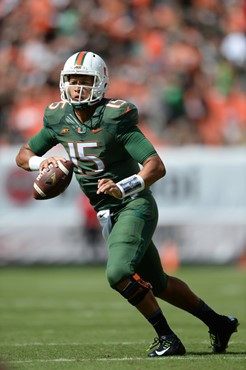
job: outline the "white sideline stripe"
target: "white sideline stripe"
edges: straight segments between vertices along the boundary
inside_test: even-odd
[[[64,358],[52,359],[46,359],[24,360],[17,360],[7,361],[7,363],[11,364],[11,363],[15,364],[22,363],[37,363],[42,362],[40,363],[53,362],[75,362],[104,361],[136,361],[134,360],[141,361],[139,360],[145,361],[143,360],[152,361],[156,361],[156,358],[151,358],[145,357],[147,358],[137,357],[124,357],[120,358],[91,358],[87,359],[83,358],[76,358],[68,359]],[[188,360],[208,360],[207,356],[204,356],[198,355],[195,357],[194,355],[190,356],[188,355],[184,355],[186,356],[171,356],[167,358],[170,360],[183,360],[181,361]],[[246,359],[246,356],[236,356],[235,354],[233,355],[220,356],[220,359],[226,360],[230,359],[237,360]]]

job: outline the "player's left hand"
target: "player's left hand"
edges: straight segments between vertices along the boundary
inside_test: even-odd
[[[102,179],[98,180],[98,187],[97,194],[103,193],[106,194],[110,195],[118,199],[121,199],[122,197],[121,191],[120,190],[116,184],[115,182],[114,182],[110,179]]]

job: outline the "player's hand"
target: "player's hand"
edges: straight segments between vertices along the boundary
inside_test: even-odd
[[[97,194],[103,193],[106,194],[110,195],[118,199],[121,199],[122,195],[120,190],[116,184],[115,182],[114,182],[110,179],[101,179],[99,180],[98,181],[98,187]]]
[[[62,157],[50,157],[41,162],[39,170],[39,173],[42,173],[44,171],[49,171],[49,166],[51,163],[54,167],[58,167],[58,163],[56,162],[61,161],[62,161],[66,162],[66,158]]]

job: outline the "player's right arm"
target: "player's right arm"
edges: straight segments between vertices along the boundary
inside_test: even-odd
[[[31,157],[35,156],[35,154],[31,149],[28,143],[26,143],[20,148],[19,152],[16,157],[16,165],[20,167],[27,171],[31,171],[30,167],[29,166],[29,161]]]
[[[16,161],[17,165],[27,171],[38,170],[41,172],[44,170],[49,170],[49,169],[48,165],[53,164],[53,166],[58,167],[57,160],[63,161],[67,160],[63,157],[48,157],[48,158],[36,156],[34,152],[31,149],[28,143],[25,143],[20,149],[18,154],[16,158]],[[35,169],[35,162],[37,167]]]
[[[57,140],[52,134],[50,130],[44,127],[39,133],[34,136],[26,143],[20,148],[19,152],[16,157],[16,162],[18,166],[28,171],[39,170],[40,172],[44,169],[48,170],[49,163],[57,167],[57,161],[60,160],[66,161],[65,157],[52,157],[46,158],[41,156],[44,154],[50,149],[57,144]]]

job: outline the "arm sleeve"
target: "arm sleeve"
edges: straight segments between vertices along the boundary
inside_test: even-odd
[[[142,164],[146,159],[155,155],[157,155],[157,153],[154,147],[153,146],[140,130],[140,129],[135,126],[131,128],[126,132],[120,135],[118,135],[118,140],[123,144],[125,148],[128,152],[137,162]]]
[[[41,156],[47,152],[47,151],[59,143],[53,133],[53,131],[45,127],[40,131],[40,132],[31,138],[28,142],[29,145],[32,151],[37,155]]]

